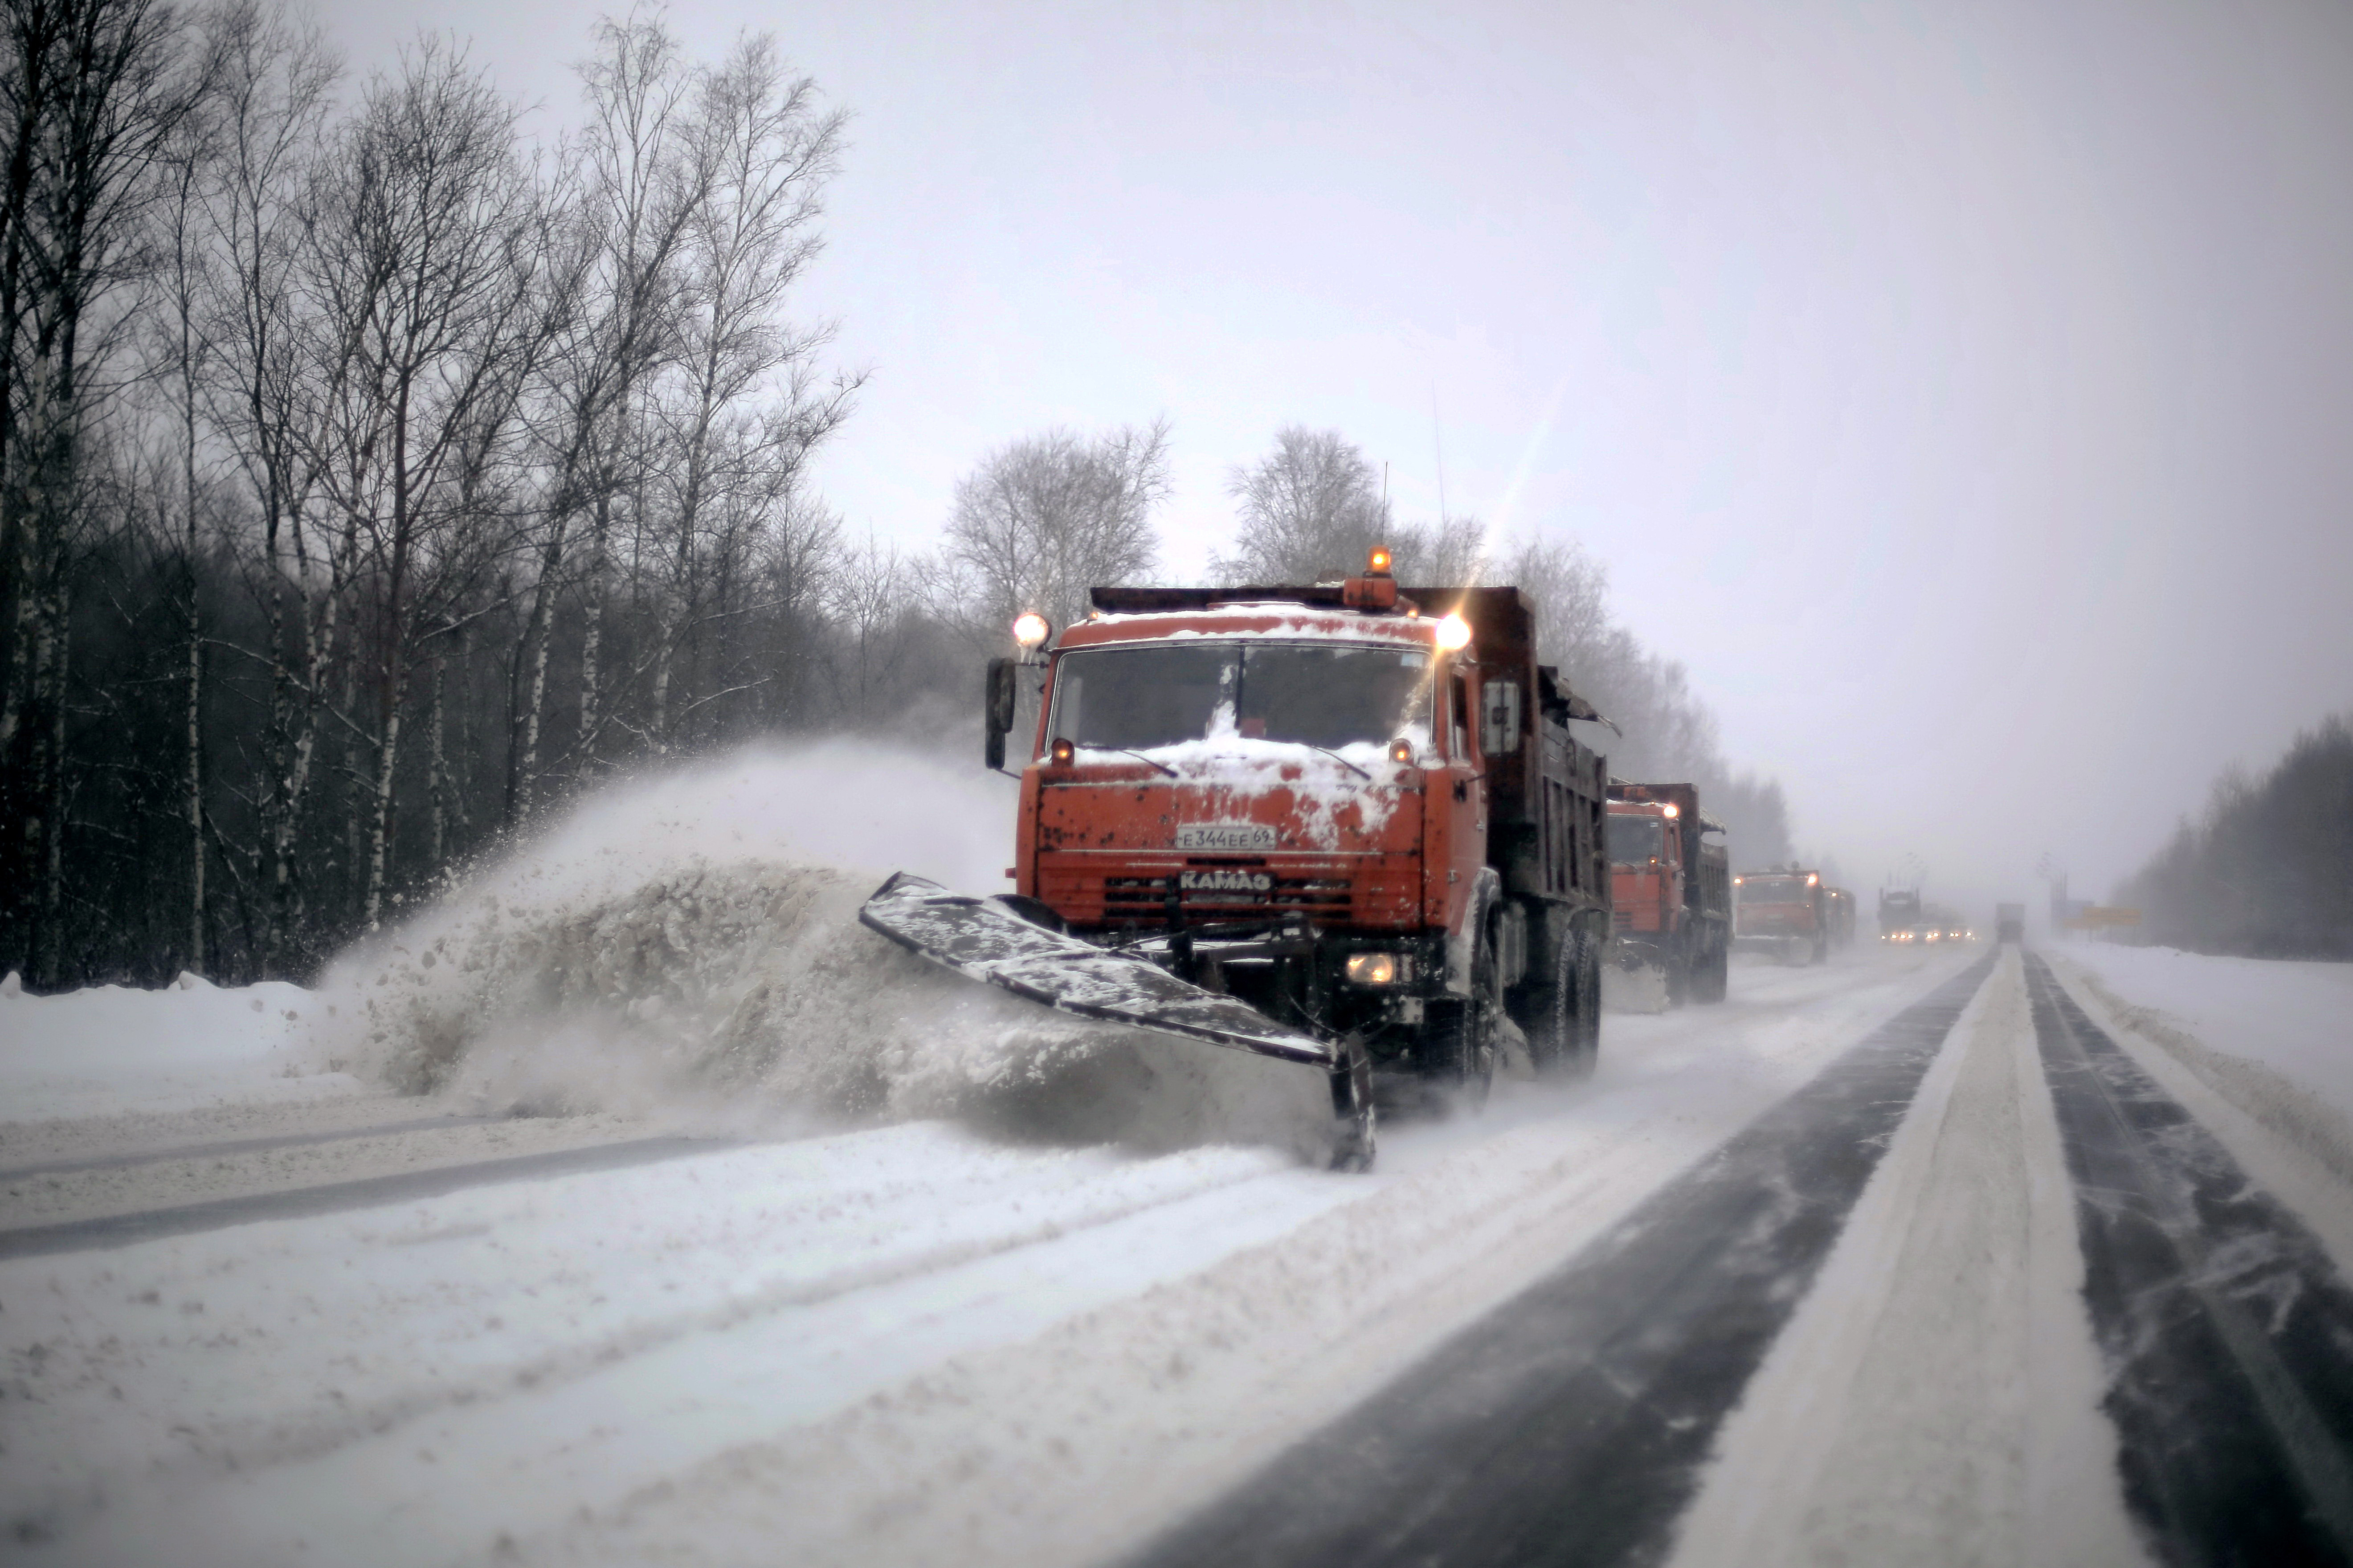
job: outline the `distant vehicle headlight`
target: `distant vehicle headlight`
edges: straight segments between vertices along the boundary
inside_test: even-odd
[[[1387,952],[1360,952],[1347,956],[1345,966],[1345,978],[1351,983],[1371,986],[1384,986],[1397,983],[1400,967],[1398,955]]]

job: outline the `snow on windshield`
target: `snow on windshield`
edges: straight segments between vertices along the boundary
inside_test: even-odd
[[[1226,736],[1336,749],[1358,742],[1378,743],[1428,727],[1429,658],[1423,650],[1364,645],[1198,642],[1077,649],[1061,655],[1056,679],[1052,733],[1088,746],[1139,751]]]

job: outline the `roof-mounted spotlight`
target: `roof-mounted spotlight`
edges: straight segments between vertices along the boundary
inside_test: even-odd
[[[1033,650],[1040,647],[1050,637],[1052,631],[1051,624],[1042,616],[1033,611],[1025,611],[1017,617],[1013,624],[1013,636],[1017,645],[1025,650]]]
[[[1443,651],[1457,651],[1468,646],[1472,639],[1472,632],[1468,623],[1458,614],[1449,614],[1438,622],[1436,629],[1436,644]]]

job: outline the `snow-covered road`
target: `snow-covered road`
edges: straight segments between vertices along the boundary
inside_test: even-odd
[[[1372,1177],[1314,1172],[1276,1140],[1098,1138],[1099,1072],[1058,1121],[1058,1079],[944,1115],[828,1131],[646,1108],[493,1116],[478,1092],[392,1097],[334,1071],[290,1091],[286,1068],[177,1110],[106,1102],[93,1074],[44,1118],[0,1126],[0,1551],[33,1563],[1086,1563],[1113,1561],[1872,1563],[2215,1561],[2218,1542],[2345,1557],[2353,1205],[2325,1141],[2296,1140],[2169,1015],[2137,1007],[2073,957],[1862,951],[1817,970],[1741,963],[1728,1005],[1609,1019],[1602,1068],[1588,1084],[1503,1083],[1485,1116],[1391,1121]]]

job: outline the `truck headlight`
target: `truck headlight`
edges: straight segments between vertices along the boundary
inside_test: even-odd
[[[1398,978],[1400,965],[1397,955],[1387,952],[1359,952],[1348,955],[1345,964],[1345,977],[1350,983],[1371,986],[1383,986],[1395,984]]]

